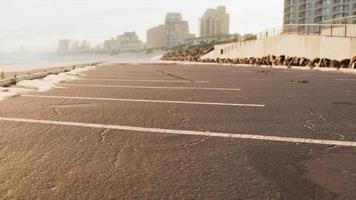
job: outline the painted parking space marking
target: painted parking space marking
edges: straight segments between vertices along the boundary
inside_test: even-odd
[[[88,81],[109,81],[126,82],[149,82],[166,83],[199,83],[203,84],[206,83],[210,83],[210,81],[200,81],[176,80],[165,80],[143,79],[103,79],[105,78],[101,79],[92,78],[88,79],[83,79],[81,80]]]
[[[351,79],[345,78],[343,79],[335,79],[338,81],[356,81],[356,79],[353,79],[349,78]]]
[[[241,139],[263,141],[268,141],[290,143],[314,144],[319,145],[332,145],[350,147],[356,147],[356,142],[348,141],[327,140],[302,138],[292,137],[268,136],[264,135],[246,134],[238,134],[218,132],[206,132],[186,130],[163,129],[157,128],[135,127],[134,126],[116,125],[100,124],[88,123],[74,122],[62,121],[40,120],[34,119],[14,118],[0,117],[0,121],[6,122],[29,123],[35,124],[54,125],[76,127],[106,129],[114,130],[131,131],[150,133],[172,134],[175,135],[189,135],[198,136],[215,137],[222,138]]]
[[[223,106],[228,106],[249,107],[265,107],[265,105],[259,104],[250,104],[230,103],[226,103],[206,102],[199,102],[183,101],[179,101],[159,100],[137,99],[132,99],[112,98],[105,98],[87,97],[83,97],[63,96],[58,96],[38,95],[22,95],[22,97],[39,98],[61,99],[67,99],[88,100],[109,101],[131,102],[154,103],[158,103],[177,104],[181,104],[202,105]]]
[[[180,90],[203,90],[222,91],[239,91],[242,89],[232,88],[216,88],[198,87],[173,87],[155,86],[140,86],[122,85],[101,85],[83,84],[60,84],[60,86],[82,87],[92,87],[111,88],[124,88],[143,89],[161,89]]]

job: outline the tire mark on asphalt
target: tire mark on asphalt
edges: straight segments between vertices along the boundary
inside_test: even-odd
[[[65,101],[60,104],[50,104],[45,106],[52,108],[53,110],[57,115],[62,116],[63,114],[60,110],[60,108],[77,108],[88,107],[92,107],[101,106],[100,104],[94,103],[86,103],[70,104],[66,104],[72,99],[66,99]]]
[[[120,162],[122,160],[122,156],[125,155],[124,151],[128,151],[128,150],[136,152],[137,151],[146,151],[150,150],[159,151],[179,151],[184,150],[191,147],[198,145],[204,142],[210,138],[211,137],[205,137],[205,136],[198,139],[196,139],[190,142],[186,142],[180,145],[173,146],[167,147],[145,146],[143,147],[134,147],[136,146],[130,147],[123,147],[118,150],[115,154],[114,158],[112,161],[112,162],[115,167],[116,168],[120,169],[124,169],[126,166],[126,165]]]
[[[200,139],[198,139],[194,141],[190,142],[188,142],[179,146],[176,146],[168,149],[177,149],[179,150],[188,148],[194,146],[198,145],[204,142],[210,138],[208,137],[203,137]]]
[[[175,78],[181,80],[183,80],[188,81],[194,83],[195,81],[181,76],[167,72],[163,71],[157,71],[159,72],[170,77]]]
[[[160,150],[164,151],[171,150],[181,150],[189,148],[200,144],[208,140],[211,137],[204,137],[206,136],[199,138],[192,141],[183,142],[182,144],[174,145],[168,147],[152,146],[148,146],[134,147],[136,146],[128,147],[122,147],[121,150],[132,150],[136,151],[141,150],[141,151],[150,150]]]
[[[59,110],[58,107],[57,107],[53,104],[48,104],[50,105],[46,105],[44,106],[51,107],[55,114],[60,115],[58,116],[62,116],[62,114]],[[62,105],[67,103],[71,101],[71,99],[67,98],[69,99],[66,99],[59,104],[57,105]]]
[[[345,105],[351,106],[355,106],[356,104],[356,103],[352,102],[342,101],[337,101],[332,103],[334,104],[332,105],[342,105],[347,106]]]

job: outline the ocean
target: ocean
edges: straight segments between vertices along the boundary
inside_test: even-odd
[[[52,53],[0,53],[0,70],[8,72],[15,71],[24,71],[58,66],[59,65],[84,63],[104,61],[130,62],[135,61],[146,61],[151,59],[151,58],[160,54],[160,51],[152,54],[147,54],[142,52],[140,53],[124,53],[115,55],[103,54],[75,54],[63,55]]]
[[[38,64],[46,63],[61,62],[86,61],[87,60],[94,61],[98,61],[103,59],[105,60],[114,58],[113,56],[105,55],[94,54],[80,55],[63,55],[47,53],[40,53],[42,54],[36,53],[3,53],[1,54],[0,55],[0,65],[17,65]]]

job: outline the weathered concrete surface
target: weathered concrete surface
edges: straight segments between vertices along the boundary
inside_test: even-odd
[[[10,122],[0,121],[0,199],[7,199],[356,199],[356,148],[344,147],[233,139],[126,131],[42,124]],[[49,95],[143,99],[265,104],[265,108],[234,107],[126,102],[111,102],[107,101],[16,97],[0,102],[0,117],[22,118],[61,121],[122,125],[180,130],[211,131],[347,141],[356,141],[356,77],[351,75],[303,71],[201,65],[122,65],[114,64],[101,66],[86,73],[82,80],[67,82],[72,84],[107,85],[138,85],[143,86],[240,88],[242,91],[223,91],[111,88],[82,86],[72,87],[63,86],[44,93],[32,93],[32,95]],[[186,82],[138,82],[143,80],[194,80]],[[294,80],[309,80],[304,85]],[[210,81],[200,85],[193,81]]]
[[[264,39],[240,42],[218,45],[215,46],[215,50],[203,56],[203,59],[207,58],[211,59],[222,58],[237,58],[260,57],[271,55],[284,55],[292,57],[305,57],[310,59],[317,58],[326,58],[340,60],[348,58],[351,58],[356,55],[356,38],[330,37],[326,37],[302,35],[289,35],[281,35]]]

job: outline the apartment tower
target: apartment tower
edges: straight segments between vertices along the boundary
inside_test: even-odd
[[[165,37],[164,44],[165,42],[165,47],[173,47],[179,45],[180,42],[190,37],[189,30],[189,26],[187,21],[183,21],[182,17],[180,13],[169,13],[166,15],[165,24]]]
[[[209,37],[223,35],[229,34],[230,28],[230,17],[228,13],[226,11],[226,7],[224,6],[220,6],[216,8],[218,9],[210,9],[206,10],[204,14],[200,19],[200,37]]]
[[[164,47],[165,45],[165,32],[166,30],[165,25],[160,25],[155,27],[154,27],[148,30],[147,31],[147,48],[155,49]]]
[[[284,7],[284,24],[310,24],[321,23],[329,20],[334,19],[356,15],[356,0],[285,0]],[[352,23],[356,23],[355,19]]]

